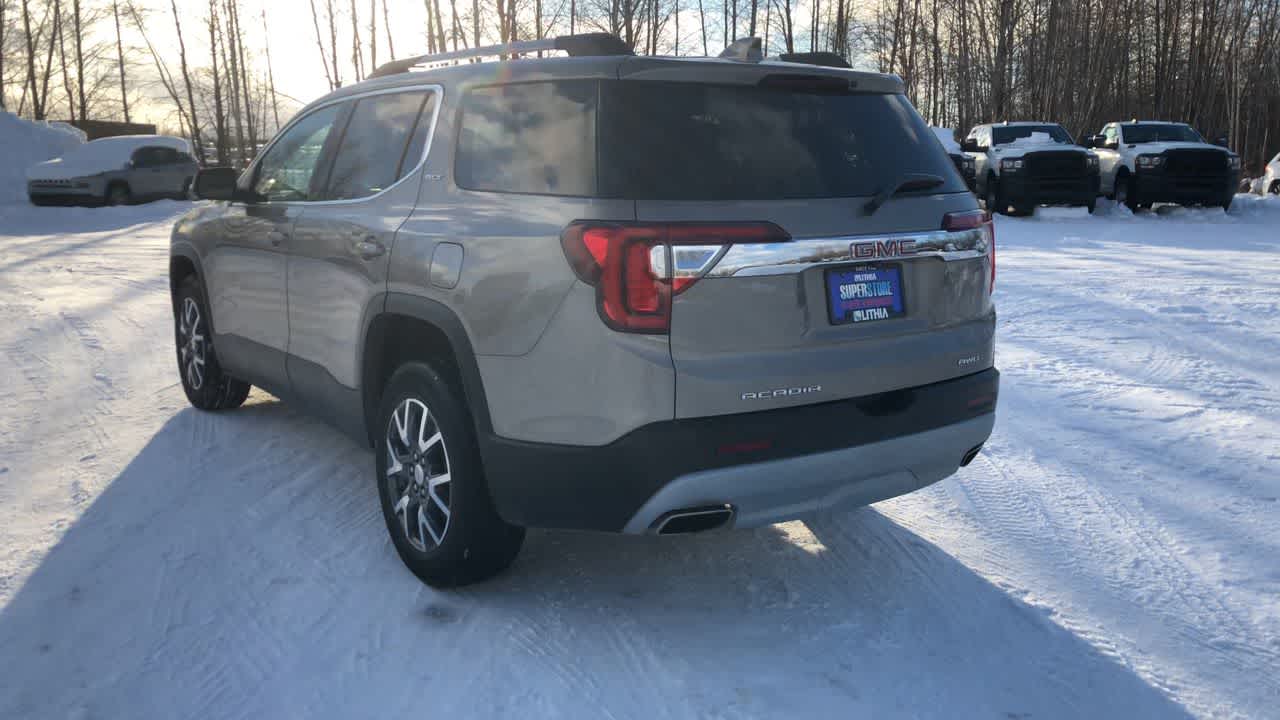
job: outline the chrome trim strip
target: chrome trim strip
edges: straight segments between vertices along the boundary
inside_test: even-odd
[[[908,233],[845,236],[826,238],[809,238],[783,243],[732,245],[717,264],[707,273],[705,277],[760,276],[795,274],[813,267],[837,263],[882,261],[886,260],[907,261],[918,258],[938,258],[947,262],[984,258],[988,253],[990,234],[985,228],[953,232],[943,230]],[[853,246],[868,244],[885,246],[886,254],[855,258]],[[888,254],[888,248],[901,247],[903,242],[914,243],[914,252]]]

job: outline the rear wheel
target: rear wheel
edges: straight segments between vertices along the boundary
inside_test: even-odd
[[[130,189],[128,185],[122,182],[113,182],[107,187],[105,200],[108,205],[113,206],[120,206],[129,204],[132,198]]]
[[[377,417],[376,480],[386,526],[402,562],[426,584],[439,588],[460,586],[490,578],[510,565],[522,545],[525,529],[507,524],[498,516],[489,495],[471,421],[455,390],[430,366],[422,363],[409,363],[397,370],[387,384]]]
[[[214,349],[201,287],[194,275],[182,280],[174,299],[175,339],[179,372],[184,391],[190,403],[198,409],[212,411],[236,408],[243,404],[252,388],[249,384],[226,375],[221,369]]]

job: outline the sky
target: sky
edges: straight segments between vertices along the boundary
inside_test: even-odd
[[[242,0],[241,24],[246,36],[246,49],[258,69],[265,74],[268,43],[277,91],[296,102],[281,104],[294,109],[329,92],[316,41],[310,0]],[[390,37],[397,58],[426,52],[426,14],[421,0],[388,0],[392,29]],[[207,32],[208,0],[175,0],[182,21],[190,62],[196,66],[207,66],[208,49]],[[178,47],[169,0],[140,0],[137,5],[151,10],[145,25],[152,42],[160,49],[174,74],[178,71]],[[686,0],[690,8],[682,10],[680,20],[680,54],[702,54],[696,0]],[[340,8],[338,46],[344,81],[351,81],[351,22],[347,14],[352,0],[336,0]],[[545,18],[559,18],[551,33],[567,33],[568,0],[543,0]],[[710,53],[715,54],[723,45],[719,20],[712,21],[710,8],[722,6],[715,0],[707,0]],[[389,59],[387,35],[378,1],[378,64]],[[807,1],[795,5],[796,33],[807,37]],[[153,121],[163,122],[172,110],[158,102],[143,111]],[[367,37],[370,0],[357,0],[362,36]],[[450,2],[440,0],[441,9],[448,15]],[[323,0],[315,0],[320,11],[323,28]],[[264,9],[269,34],[262,29]],[[472,4],[466,0],[457,0],[459,8]],[[674,40],[674,33],[668,28],[668,44]],[[745,19],[740,34],[746,34]],[[579,32],[592,29],[579,27]],[[756,34],[764,34],[761,26]],[[141,46],[141,37],[134,37]]]

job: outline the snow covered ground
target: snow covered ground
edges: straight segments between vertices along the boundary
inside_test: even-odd
[[[1280,690],[1280,198],[1241,197],[1231,212],[1173,209],[1135,216],[1113,207],[1096,217],[1063,209],[999,223],[999,365],[1004,373],[997,430],[983,455],[960,474],[924,491],[868,508],[752,531],[678,539],[533,532],[511,573],[461,592],[434,593],[404,571],[389,544],[369,476],[372,458],[335,431],[258,392],[241,411],[211,416],[188,409],[175,375],[165,273],[168,226],[181,203],[87,210],[0,206],[0,718],[580,717],[585,718],[911,717],[1052,718],[1276,717]]]

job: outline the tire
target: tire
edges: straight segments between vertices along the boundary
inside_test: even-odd
[[[1097,202],[1096,195],[1086,202],[1085,206],[1089,214],[1094,214],[1096,210]]]
[[[472,422],[459,394],[430,365],[415,362],[402,365],[388,381],[375,421],[375,480],[387,529],[402,561],[423,582],[435,588],[458,587],[487,579],[506,569],[518,554],[525,535],[524,529],[506,523],[498,516],[489,494]]]
[[[118,206],[127,205],[132,202],[132,195],[129,187],[126,183],[120,182],[113,182],[107,187],[105,197],[105,203],[109,206]]]
[[[181,190],[177,197],[179,199],[190,199],[190,192],[194,178],[189,177],[184,179],[181,188]]]
[[[1232,194],[1227,196],[1216,205],[1221,206],[1225,213],[1229,211],[1234,199],[1234,194]]]
[[[244,404],[252,385],[226,375],[221,369],[214,349],[202,287],[195,276],[188,276],[181,283],[174,297],[175,346],[179,373],[184,391],[191,405],[201,410],[215,411],[232,409]]]
[[[1126,173],[1117,175],[1113,192],[1113,198],[1117,204],[1124,204],[1132,212],[1136,212],[1144,206],[1136,201],[1134,184],[1131,176]],[[1150,203],[1145,206],[1150,208]]]
[[[1008,205],[1000,191],[998,179],[993,175],[988,177],[984,201],[987,210],[991,213],[1007,214],[1008,209]]]
[[[1271,195],[1280,195],[1280,180],[1275,180],[1277,181],[1273,181],[1268,191]]]

